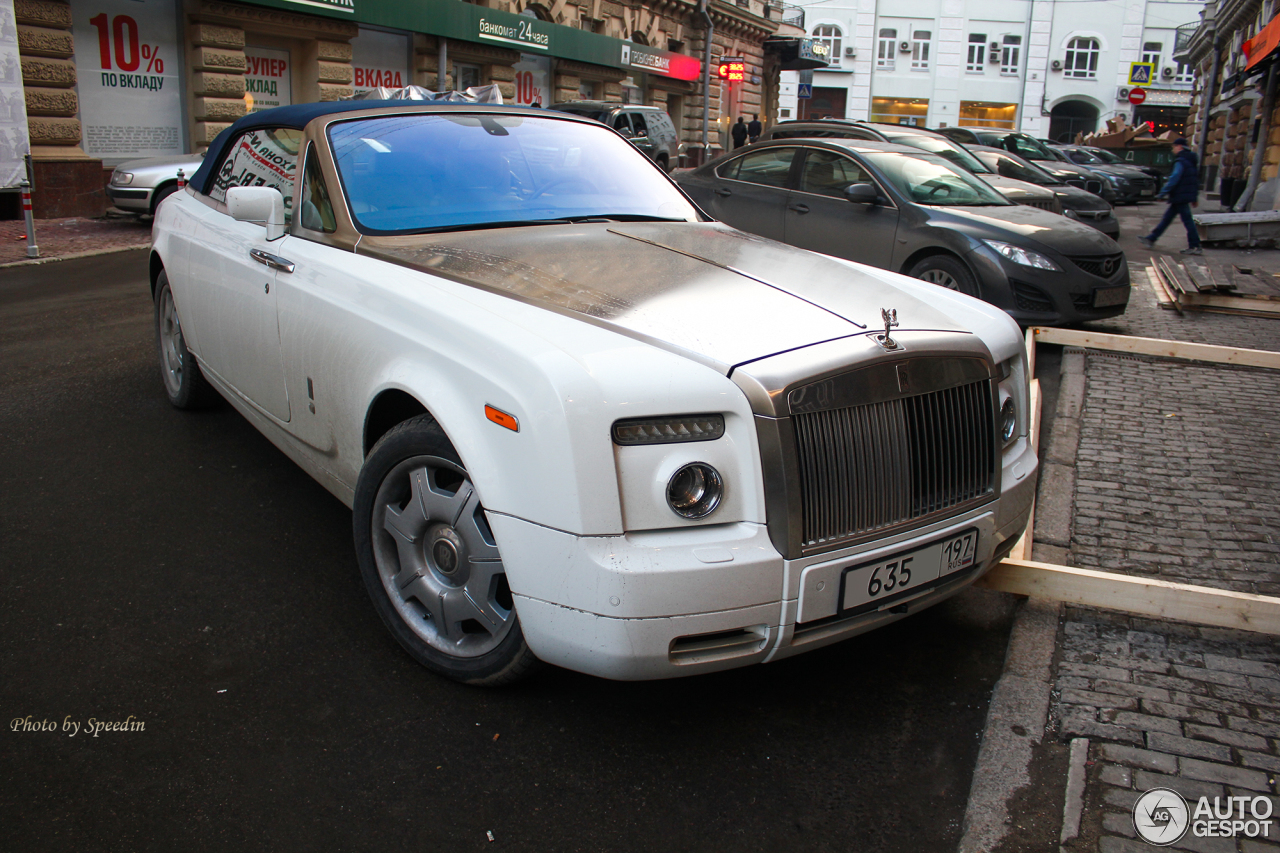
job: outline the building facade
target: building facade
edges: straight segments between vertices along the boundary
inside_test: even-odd
[[[1218,0],[1206,3],[1201,20],[1182,30],[1177,48],[1179,58],[1196,69],[1197,80],[1187,135],[1201,156],[1203,188],[1210,192],[1219,191],[1223,204],[1233,204],[1255,175],[1256,193],[1250,209],[1272,209],[1280,205],[1280,120],[1275,109],[1275,84],[1271,66],[1277,61],[1275,50],[1280,30],[1280,21],[1274,20],[1278,5],[1274,0]]]
[[[833,116],[935,127],[959,125],[1005,127],[1061,141],[1104,127],[1107,119],[1122,115],[1131,123],[1151,121],[1158,131],[1182,128],[1190,102],[1193,72],[1172,59],[1176,28],[1196,19],[1202,4],[1196,0],[894,0],[822,0],[805,7],[809,35],[830,47],[831,68],[813,72],[811,99],[799,98],[799,76],[784,73],[780,102],[783,118]],[[1136,106],[1129,101],[1132,64],[1151,63],[1154,76],[1143,88],[1146,101]]]
[[[377,86],[419,85],[436,90],[497,83],[506,102],[527,105],[591,99],[658,105],[670,112],[686,143],[701,142],[703,116],[703,61],[709,36],[713,64],[719,56],[743,57],[748,71],[743,82],[708,86],[709,143],[721,145],[721,133],[740,113],[775,113],[781,57],[765,43],[782,28],[781,5],[772,0],[704,0],[705,9],[693,0],[546,0],[482,0],[239,0],[14,0],[38,216],[94,215],[105,210],[104,171],[125,160],[203,150],[220,131],[246,112],[291,103],[341,99]]]

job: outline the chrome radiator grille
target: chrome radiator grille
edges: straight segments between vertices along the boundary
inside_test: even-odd
[[[802,508],[801,545],[806,549],[835,544],[942,513],[993,494],[995,479],[995,426],[990,382],[980,381],[925,394],[864,405],[794,415]]]

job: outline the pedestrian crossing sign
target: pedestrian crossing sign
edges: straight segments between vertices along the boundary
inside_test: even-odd
[[[1147,62],[1130,62],[1129,85],[1133,86],[1138,85],[1149,85],[1154,82],[1155,73],[1155,64]]]
[[[798,99],[812,99],[812,84],[802,84],[798,84],[798,90],[797,95]]]

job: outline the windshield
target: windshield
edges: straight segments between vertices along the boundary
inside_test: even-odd
[[[649,159],[623,139],[603,126],[563,119],[454,113],[397,115],[333,123],[328,132],[337,168],[353,216],[363,233],[396,234],[588,219],[699,221],[697,211]]]
[[[1080,148],[1070,149],[1065,151],[1071,161],[1083,165],[1104,165],[1103,161],[1092,153]]]
[[[1102,161],[1109,164],[1126,164],[1126,161],[1111,152],[1099,149],[1088,151]]]
[[[888,140],[894,143],[917,148],[938,155],[975,174],[991,174],[991,170],[982,162],[959,146],[947,139],[913,134],[903,134],[901,135],[887,135]]]
[[[1003,177],[1027,182],[1042,186],[1060,186],[1064,183],[1033,164],[1007,154],[995,152],[984,152],[980,155],[985,162],[992,165],[998,174]]]
[[[1011,203],[989,186],[969,173],[936,155],[924,154],[910,156],[894,153],[865,153],[864,158],[878,168],[882,175],[905,196],[916,203],[935,206],[1006,206]]]

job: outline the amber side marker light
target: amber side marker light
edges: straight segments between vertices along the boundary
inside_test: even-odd
[[[486,404],[484,408],[487,419],[505,428],[518,432],[519,430],[518,420],[513,416]]]

